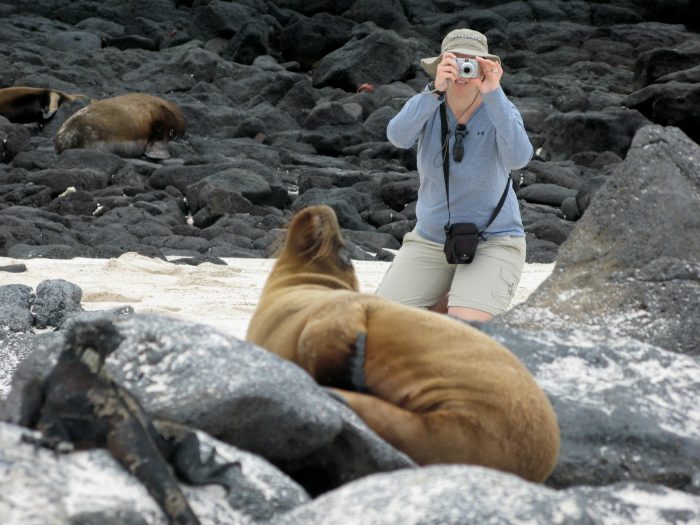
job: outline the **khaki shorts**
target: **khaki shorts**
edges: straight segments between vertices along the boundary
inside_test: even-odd
[[[426,240],[414,230],[405,235],[402,246],[377,289],[376,295],[410,306],[430,308],[449,291],[448,306],[473,308],[496,315],[504,312],[509,306],[520,280],[525,263],[526,247],[525,237],[500,236],[479,242],[475,259],[471,264],[448,264],[441,244]]]

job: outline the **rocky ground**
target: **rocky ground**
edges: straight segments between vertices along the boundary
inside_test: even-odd
[[[528,261],[551,262],[591,197],[625,155],[637,128],[650,122],[678,126],[697,141],[700,41],[696,12],[684,1],[657,2],[640,8],[625,0],[607,4],[581,1],[484,3],[413,1],[375,3],[362,0],[304,2],[251,0],[243,2],[162,0],[145,2],[44,0],[0,5],[0,64],[3,86],[30,85],[84,94],[89,98],[67,104],[39,131],[1,121],[2,159],[0,166],[0,254],[15,257],[112,257],[129,250],[153,256],[180,254],[199,258],[266,256],[273,250],[292,211],[311,203],[331,203],[356,248],[355,258],[392,258],[383,248],[397,248],[404,233],[413,226],[417,184],[414,152],[396,149],[386,141],[385,126],[407,98],[424,87],[428,79],[418,65],[419,58],[436,54],[442,36],[452,27],[467,26],[486,32],[493,51],[504,57],[503,87],[522,113],[537,154],[528,167],[515,173],[528,237]],[[91,100],[132,92],[160,95],[182,107],[189,135],[171,144],[172,159],[158,163],[75,149],[56,156],[51,141],[62,121]],[[371,83],[373,91],[357,89]]]
[[[20,363],[2,408],[0,513],[14,523],[163,523],[163,516],[142,488],[101,450],[58,455],[20,442],[21,386],[48,373],[66,328],[79,317],[110,316],[125,340],[107,364],[112,375],[139,398],[150,414],[190,425],[225,458],[243,463],[237,490],[184,487],[193,507],[204,523],[354,524],[541,523],[700,523],[700,365],[697,342],[700,338],[700,136],[698,110],[700,42],[698,14],[689,1],[599,3],[579,1],[450,2],[426,1],[224,1],[74,2],[42,0],[0,5],[0,63],[3,84],[45,86],[98,99],[135,90],[159,95],[178,104],[186,116],[188,135],[171,143],[172,159],[158,163],[80,150],[54,153],[51,139],[61,123],[86,101],[67,104],[41,130],[0,121],[0,254],[17,258],[112,257],[127,251],[203,259],[269,255],[291,213],[309,203],[332,204],[357,257],[386,259],[412,224],[417,183],[413,155],[386,143],[385,123],[426,81],[417,59],[437,53],[442,35],[458,25],[482,30],[505,63],[504,89],[520,109],[538,156],[517,175],[531,261],[558,261],[554,274],[527,302],[481,328],[520,356],[551,398],[562,429],[562,451],[556,470],[543,487],[506,474],[467,466],[419,468],[379,439],[295,367],[237,339],[204,326],[125,310],[82,313],[79,289],[70,283],[49,280],[35,289],[12,284],[0,288],[0,346]],[[0,272],[3,283],[12,283],[12,273]]]

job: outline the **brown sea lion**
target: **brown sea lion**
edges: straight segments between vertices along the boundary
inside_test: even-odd
[[[0,114],[14,123],[37,123],[42,124],[51,119],[60,106],[64,103],[85,97],[79,94],[69,94],[54,90],[44,88],[28,87],[19,87],[0,88]]]
[[[547,398],[523,364],[502,345],[476,329],[446,316],[393,303],[377,296],[358,293],[358,283],[333,210],[326,206],[313,206],[300,211],[291,222],[283,249],[267,280],[247,332],[246,339],[300,365],[321,384],[332,387],[365,422],[384,439],[420,464],[449,463],[475,464],[511,472],[531,481],[542,482],[552,472],[558,455],[560,438],[556,416]]]
[[[111,152],[124,157],[139,157],[143,155],[155,159],[169,159],[168,141],[183,134],[185,130],[184,116],[179,108],[174,104],[156,96],[139,93],[133,93],[96,101],[78,111],[68,118],[59,129],[54,139],[55,150],[59,153],[67,149],[80,148]]]

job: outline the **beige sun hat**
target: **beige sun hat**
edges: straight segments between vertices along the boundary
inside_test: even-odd
[[[463,54],[482,57],[500,62],[500,58],[497,55],[489,54],[488,49],[487,38],[482,33],[468,29],[456,29],[447,34],[442,42],[441,49],[441,54],[435,57],[421,59],[421,66],[431,77],[435,77],[437,68],[442,58],[442,54],[446,52],[458,53]]]

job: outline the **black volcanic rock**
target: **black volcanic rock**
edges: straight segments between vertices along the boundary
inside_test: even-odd
[[[356,29],[352,40],[339,49],[324,56],[314,74],[314,86],[330,85],[353,91],[364,83],[377,84],[386,84],[396,80],[402,80],[408,76],[413,66],[415,44],[409,40],[400,37],[397,33],[377,28],[374,24],[366,23],[360,29]]]

